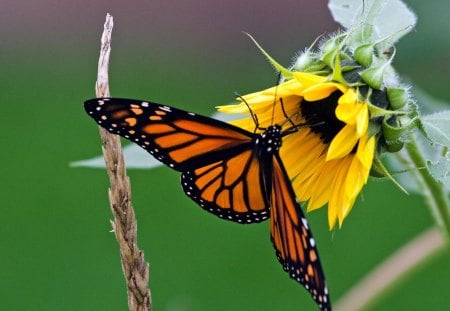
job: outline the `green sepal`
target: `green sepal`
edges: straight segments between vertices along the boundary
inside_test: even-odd
[[[389,153],[395,153],[399,151],[403,148],[404,144],[404,142],[400,140],[395,140],[397,141],[390,142],[386,141],[385,148]]]
[[[387,116],[398,115],[405,115],[409,113],[405,111],[397,111],[384,109],[370,103],[368,103],[368,108],[370,113],[370,117],[373,118],[383,117]]]
[[[368,137],[371,137],[380,133],[381,129],[381,123],[379,120],[380,118],[376,119],[370,119],[368,126]]]
[[[383,62],[375,65],[372,67],[368,68],[361,72],[361,77],[370,87],[374,89],[381,90],[384,80],[384,74],[386,70],[390,65],[395,55],[396,50],[394,48],[394,50],[389,60]]]
[[[390,125],[388,122],[391,118],[385,117],[382,124],[382,132],[387,144],[393,145],[398,143],[402,141],[403,136],[408,132],[417,127],[418,122],[420,118],[416,117],[412,118],[408,123],[404,125],[400,125],[398,119],[395,125]]]
[[[311,64],[307,67],[302,70],[301,71],[318,75],[326,76],[330,74],[330,71],[326,69],[327,67],[327,65],[321,61],[316,61],[316,62]]]
[[[342,74],[342,70],[340,58],[340,54],[338,52],[335,56],[334,54],[334,63],[332,67],[330,68],[333,68],[332,76],[332,80],[338,82],[345,83],[345,80]]]
[[[372,177],[378,178],[382,178],[386,177],[386,176],[383,170],[378,164],[380,162],[373,161],[370,171],[369,170],[369,175]]]
[[[341,56],[347,58],[345,54],[335,54],[335,58],[332,75],[331,77],[332,81],[339,82],[345,85],[352,86],[357,86],[361,84],[357,77],[353,78],[354,74],[354,71],[358,71],[360,67],[353,61],[348,59],[341,60]],[[346,79],[350,79],[350,81]]]
[[[393,110],[399,110],[403,108],[407,104],[409,100],[409,96],[408,92],[405,88],[397,87],[390,87],[386,89],[386,90],[390,105]]]
[[[273,67],[274,67],[276,71],[281,73],[284,77],[292,77],[292,72],[280,64],[267,53],[259,44],[249,33],[243,32],[245,34],[251,39],[256,46],[268,60]]]
[[[357,47],[354,52],[354,59],[360,64],[365,67],[368,67],[372,65],[373,61],[373,59],[374,43],[367,43],[369,44],[364,44]]]
[[[406,189],[397,182],[385,166],[381,161],[377,155],[374,158],[370,172],[370,176],[379,178],[386,177],[392,181],[401,191],[408,195],[410,195],[409,194]]]
[[[342,50],[343,40],[346,36],[346,34],[342,34],[331,38],[324,43],[321,49],[321,55],[322,53],[321,59],[327,66],[333,69],[334,69],[336,58],[341,58],[337,55],[339,55],[341,50]]]
[[[371,88],[375,89],[380,90],[383,84],[384,68],[385,68],[384,64],[380,66],[368,68],[364,70],[360,73],[360,75],[363,81],[367,83]]]

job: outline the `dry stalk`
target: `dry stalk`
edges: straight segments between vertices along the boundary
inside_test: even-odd
[[[111,134],[104,129],[100,127],[100,134],[103,144],[102,149],[110,182],[109,195],[110,205],[114,218],[111,222],[116,238],[119,243],[122,267],[126,280],[128,292],[128,301],[129,309],[133,311],[150,311],[152,308],[150,291],[148,287],[149,275],[149,264],[145,261],[143,252],[138,248],[137,241],[137,224],[131,202],[131,190],[129,178],[126,174],[126,170],[122,153],[120,140],[119,136]],[[101,41],[101,47],[98,68],[98,73],[96,85],[96,93],[97,97],[110,97],[109,89],[108,76],[109,59],[111,48],[111,36],[113,25],[113,17],[107,14]]]

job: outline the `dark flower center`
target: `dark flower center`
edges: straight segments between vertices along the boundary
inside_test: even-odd
[[[335,114],[335,110],[338,104],[338,99],[342,96],[342,92],[336,91],[326,98],[316,101],[310,101],[302,100],[300,103],[300,111],[307,124],[311,126],[311,130],[315,133],[320,135],[320,138],[324,144],[329,144],[341,129],[344,127],[345,123],[337,119]]]

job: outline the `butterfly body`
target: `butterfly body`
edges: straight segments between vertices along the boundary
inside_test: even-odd
[[[181,184],[185,193],[205,210],[223,219],[245,224],[261,222],[270,218],[271,240],[274,246],[277,258],[291,278],[303,285],[309,292],[321,310],[332,310],[324,276],[313,237],[300,206],[297,202],[289,179],[279,154],[283,136],[290,134],[289,130],[283,132],[280,125],[272,125],[258,133],[253,133],[223,122],[175,108],[145,101],[115,98],[89,100],[85,102],[85,110],[100,125],[112,133],[117,134],[139,145],[161,162],[174,169],[181,172]]]

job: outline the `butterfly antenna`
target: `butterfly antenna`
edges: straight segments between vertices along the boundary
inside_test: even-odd
[[[272,111],[271,122],[272,126],[274,122],[275,108],[276,103],[278,88],[279,83],[280,85],[281,79],[281,72],[279,72],[277,76],[277,83],[275,89],[274,97],[274,101]]]
[[[255,129],[254,131],[255,133],[258,128],[259,130],[259,122],[257,116],[253,111],[249,104],[248,103],[239,93],[235,92],[235,96],[241,100],[247,107],[254,123],[255,125]]]
[[[291,118],[287,113],[284,106],[283,100],[284,99],[280,98],[280,103],[283,114],[285,117],[287,122],[289,122],[292,126],[293,129],[294,127],[297,131],[297,125],[295,124],[294,123]]]

